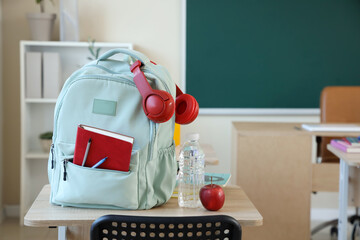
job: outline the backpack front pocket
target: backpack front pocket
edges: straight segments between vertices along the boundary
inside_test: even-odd
[[[61,167],[61,176],[57,193],[55,197],[55,201],[60,204],[66,206],[76,206],[94,208],[113,208],[136,209],[138,208],[138,193],[137,189],[138,181],[137,171],[132,171],[131,166],[129,172],[125,172],[98,168],[91,168],[79,166],[68,161],[64,160]],[[132,162],[138,162],[138,151],[131,156]]]

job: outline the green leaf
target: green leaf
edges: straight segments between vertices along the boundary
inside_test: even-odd
[[[98,59],[98,58],[100,51],[101,48],[98,48],[96,51],[96,57],[95,55],[96,59]]]
[[[92,47],[90,47],[89,50],[92,56],[95,56],[95,54]]]
[[[36,3],[39,4],[44,0],[36,0]]]
[[[52,131],[48,131],[50,132],[45,132],[39,135],[39,138],[42,139],[52,139],[53,133]]]

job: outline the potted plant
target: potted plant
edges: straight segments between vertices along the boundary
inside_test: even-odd
[[[50,41],[52,35],[54,23],[56,18],[56,14],[54,13],[45,13],[45,9],[44,4],[45,0],[35,0],[36,4],[39,4],[40,8],[40,12],[36,13],[28,13],[27,16],[30,28],[32,40],[45,41]],[[53,4],[53,0],[49,0],[52,2]]]
[[[47,131],[49,132],[45,132],[39,135],[39,137],[43,151],[45,152],[49,152],[52,142],[52,140],[53,132],[51,131]]]

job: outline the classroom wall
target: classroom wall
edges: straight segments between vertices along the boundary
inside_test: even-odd
[[[3,156],[2,158],[3,153],[2,149],[3,129],[3,124],[2,126],[3,120],[3,109],[2,104],[3,106],[3,101],[0,101],[0,223],[2,222],[3,218],[3,204],[2,197],[3,177]],[[2,3],[0,0],[0,99],[2,99],[2,84],[3,86],[2,79],[2,72],[3,74],[2,67],[2,33],[1,35],[3,21],[2,20],[2,15],[3,17],[2,10]]]
[[[3,39],[2,45],[3,53],[3,94],[2,98],[3,106],[3,139],[7,139],[2,143],[3,151],[3,165],[3,169],[7,169],[3,173],[3,205],[15,205],[19,204],[20,194],[20,73],[19,50],[19,44],[20,40],[30,40],[30,34],[26,17],[26,12],[36,12],[40,11],[35,1],[23,0],[2,0],[3,15],[2,18],[3,22],[1,31]],[[46,12],[57,12],[58,0],[54,0],[54,6],[48,1],[46,1]],[[59,35],[58,18],[55,27],[54,37],[58,38]]]
[[[104,0],[100,2],[96,0],[78,0],[79,8],[80,40],[86,41],[90,36],[98,41],[115,42],[132,42],[135,49],[143,52],[156,62],[166,67],[169,71],[174,81],[181,84],[181,77],[182,37],[181,33],[182,15],[181,10],[182,0],[136,0],[132,1],[120,0]],[[3,194],[3,203],[7,205],[19,205],[20,173],[20,96],[19,92],[20,86],[19,81],[19,40],[28,39],[30,35],[25,17],[26,12],[38,10],[33,1],[23,0],[3,0],[3,27],[2,31],[3,39],[3,58],[7,60],[3,62],[3,85],[4,89],[2,98],[4,103],[4,132],[3,137],[7,140],[3,142],[4,156],[3,168],[5,169],[3,177]],[[209,166],[206,170],[216,172],[231,172],[231,121],[246,121],[315,122],[319,120],[317,116],[290,116],[283,115],[279,116],[200,116],[193,124],[182,126],[182,139],[189,132],[200,132],[201,142],[213,144],[220,161],[219,166]],[[57,11],[59,2],[55,0],[55,6],[48,5],[50,11]],[[55,28],[55,36],[58,40],[58,19]]]
[[[153,61],[165,66],[171,74],[174,81],[179,83],[180,79],[180,56],[181,52],[180,45],[180,28],[181,24],[180,17],[180,13],[181,1],[154,0],[150,1],[142,0],[131,1],[121,0],[104,0],[100,3],[96,0],[78,0],[80,16],[80,39],[85,40],[89,37],[95,38],[98,41],[125,42],[132,42],[135,49],[144,53]]]
[[[180,73],[180,0],[173,1],[161,0],[138,0],[134,1],[118,0],[78,0],[80,32],[80,40],[86,41],[90,36],[98,41],[117,42],[132,42],[137,50],[144,52],[153,60],[162,64],[169,70],[174,80],[179,83]],[[3,142],[4,167],[3,186],[3,201],[5,205],[19,205],[20,192],[20,108],[19,40],[30,40],[30,34],[25,16],[27,12],[38,11],[35,1],[23,0],[3,0],[3,27],[2,31],[3,41],[3,57],[7,60],[3,62],[4,89],[2,99],[4,103],[4,132],[3,137],[7,140]],[[58,12],[59,1],[55,0],[55,6],[51,5],[50,1],[45,1],[48,12]],[[59,40],[59,26],[57,17],[54,37]]]

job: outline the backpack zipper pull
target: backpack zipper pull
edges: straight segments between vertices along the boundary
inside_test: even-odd
[[[66,164],[68,161],[68,159],[64,159],[63,162],[64,172],[63,176],[63,180],[66,181],[67,172],[66,171]]]
[[[55,168],[54,167],[54,144],[51,144],[51,169]]]

